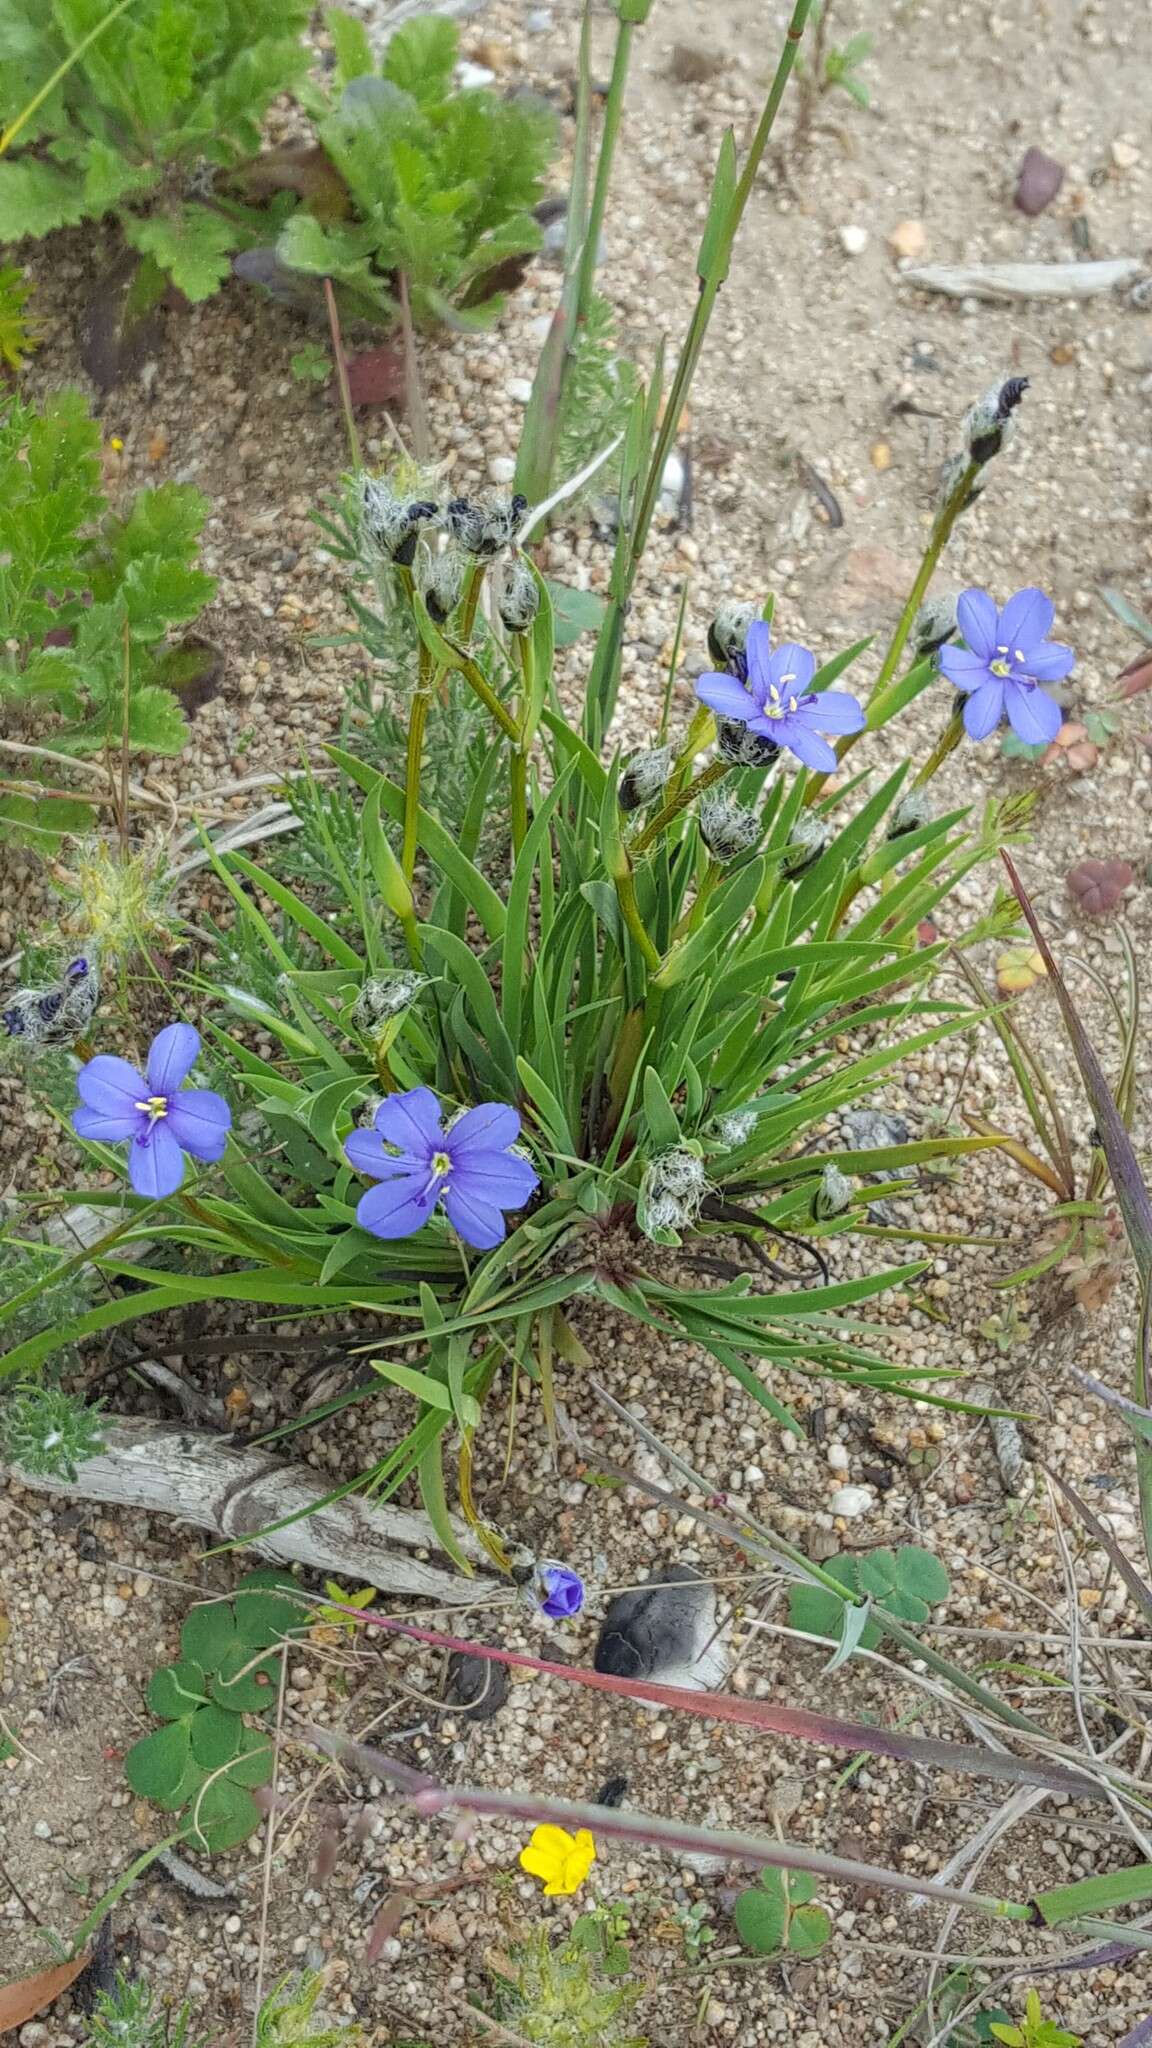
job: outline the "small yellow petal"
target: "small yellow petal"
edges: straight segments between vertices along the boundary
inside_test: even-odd
[[[530,1846],[535,1849],[548,1852],[557,1858],[562,1858],[570,1852],[574,1845],[574,1838],[563,1828],[553,1824],[540,1824],[534,1830],[530,1840]]]

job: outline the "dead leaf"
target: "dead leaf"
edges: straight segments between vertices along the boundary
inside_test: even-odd
[[[231,181],[251,203],[258,203],[280,191],[287,190],[296,193],[319,221],[329,223],[346,218],[352,207],[347,185],[324,151],[318,147],[286,147],[266,152],[234,174]]]
[[[1009,996],[1025,992],[1047,973],[1041,954],[1027,942],[1006,949],[996,956],[996,980],[999,994]]]
[[[71,1986],[89,1962],[91,1950],[86,1950],[81,1956],[24,1978],[0,1988],[0,2036],[45,2012],[63,1992]]]
[[[1125,700],[1132,698],[1152,688],[1152,652],[1146,652],[1138,655],[1126,665],[1117,678],[1121,698]]]
[[[349,390],[353,406],[367,407],[396,404],[403,400],[405,393],[405,367],[402,349],[382,345],[348,358],[346,363]]]

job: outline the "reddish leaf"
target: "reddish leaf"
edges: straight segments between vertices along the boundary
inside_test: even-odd
[[[1152,652],[1139,654],[1130,661],[1117,677],[1117,681],[1120,686],[1120,696],[1122,700],[1128,700],[1152,688]]]
[[[353,405],[366,407],[397,404],[403,400],[405,392],[405,369],[403,351],[395,347],[381,346],[348,358],[346,364],[350,394]]]
[[[1133,870],[1127,862],[1116,860],[1106,861],[1087,859],[1070,871],[1066,878],[1068,892],[1079,909],[1086,915],[1097,916],[1108,914],[1116,909],[1133,880]]]
[[[86,1966],[90,1958],[90,1950],[80,1956],[16,1981],[0,1988],[0,2034],[4,2034],[45,2012],[63,1992],[67,1990]]]

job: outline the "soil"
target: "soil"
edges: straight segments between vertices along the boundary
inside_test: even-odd
[[[1079,254],[1148,256],[1152,147],[1138,112],[1152,68],[1152,18],[1138,0],[1003,6],[840,2],[831,40],[870,30],[869,110],[827,94],[798,161],[789,103],[737,249],[685,422],[692,513],[655,537],[630,624],[620,735],[649,737],[684,578],[690,626],[675,711],[686,719],[715,603],[774,591],[787,634],[825,650],[892,625],[925,541],[938,469],[969,401],[1009,371],[1032,379],[1018,435],[959,529],[940,586],[1045,587],[1078,654],[1074,707],[1104,706],[1136,643],[1101,601],[1103,584],[1152,610],[1152,319],[1124,297],[987,305],[930,295],[906,284],[889,238],[913,222],[931,262],[1069,261]],[[378,1781],[331,1773],[290,1742],[271,1886],[263,1984],[299,1966],[326,1966],[325,2009],[380,2043],[517,2039],[469,2016],[468,1997],[491,1992],[490,1965],[536,1925],[564,1926],[590,1895],[626,1906],[643,1997],[631,2024],[657,2048],[703,2043],[884,2044],[926,1990],[932,1952],[995,1958],[1000,2000],[1015,2013],[1057,1937],[914,1908],[896,1894],[826,1887],[836,1938],[815,1962],[746,1966],[728,1912],[736,1879],[605,1843],[581,1899],[546,1903],[514,1861],[525,1831],[492,1820],[462,1829],[390,1806]],[[1146,1712],[1148,1627],[1096,1548],[1058,1515],[1036,1465],[1023,1510],[1007,1500],[986,1424],[815,1382],[783,1387],[809,1434],[778,1432],[703,1355],[591,1310],[579,1328],[606,1385],[727,1500],[810,1551],[916,1541],[938,1551],[953,1581],[938,1646],[970,1664],[1013,1661],[1012,1698],[1080,1742],[1066,1693],[1073,1625],[1113,1642],[1134,1712]],[[294,765],[339,729],[357,650],[317,644],[346,626],[342,580],[310,518],[346,465],[341,423],[330,393],[293,382],[287,363],[308,329],[237,284],[203,307],[165,318],[164,342],[136,379],[100,402],[112,489],[187,478],[212,501],[205,559],[221,586],[206,629],[225,654],[221,690],[197,713],[188,753],[150,779],[192,804],[239,778]],[[844,1756],[514,1672],[507,1705],[482,1724],[443,1711],[435,1655],[372,1640],[310,1642],[290,1669],[285,1721],[342,1727],[452,1781],[587,1797],[623,1774],[628,1806],[690,1821],[767,1830],[919,1875],[938,1873],[1003,1805],[998,1789],[874,1758],[846,1774]],[[0,1504],[6,1641],[0,1705],[12,1747],[0,1769],[0,1976],[44,1966],[47,1927],[64,1932],[157,1835],[158,1815],[126,1790],[119,1759],[148,1722],[147,1674],[170,1657],[190,1596],[234,1584],[240,1560],[205,1556],[196,1532],[10,1490]],[[506,1480],[499,1416],[484,1441],[484,1506],[521,1539],[587,1574],[586,1615],[562,1633],[514,1603],[472,1617],[477,1634],[560,1661],[588,1663],[608,1594],[672,1558],[696,1563],[736,1605],[737,1691],[967,1740],[963,1720],[892,1666],[858,1660],[827,1676],[823,1652],[772,1632],[787,1617],[783,1592],[690,1518],[597,1479],[596,1455],[680,1490],[571,1369],[561,1391],[589,1457],[563,1446],[555,1470],[539,1411],[522,1401]],[[1040,1190],[987,1156],[917,1198],[919,1226],[1003,1237],[1003,1250],[939,1250],[922,1292],[884,1297],[874,1312],[894,1358],[968,1374],[1025,1415],[1025,1448],[1078,1488],[1138,1562],[1134,1469],[1119,1422],[1071,1377],[1070,1365],[1125,1386],[1138,1313],[1126,1282],[1098,1312],[1046,1323],[1042,1296],[1002,1353],[981,1329],[1010,1302],[994,1279],[1035,1254],[1046,1214]],[[660,0],[637,42],[600,278],[636,362],[684,331],[712,162],[725,127],[749,135],[773,64],[785,14],[747,0]],[[1125,859],[1136,875],[1124,912],[1139,957],[1148,949],[1148,764],[1139,699],[1090,774],[1003,760],[994,741],[955,756],[941,779],[946,799],[1038,792],[1024,873],[1065,963],[1119,979],[1116,932],[1077,914],[1062,879],[1085,856]],[[235,1897],[211,1909],[152,1875],[116,1908],[116,1949],[193,2010],[211,2048],[249,2040],[260,1945],[263,1839],[213,1865]],[[503,477],[559,273],[538,266],[491,336],[445,338],[422,352],[433,447],[460,491]],[[972,1884],[1021,1897],[1138,1853],[1110,1807],[1050,1800],[1010,1815]],[[508,79],[562,92],[575,52],[575,0],[538,10],[497,0],[464,24],[467,53]],[[78,381],[77,311],[110,252],[98,236],[67,235],[24,250],[44,334],[31,387]],[[917,1058],[884,1100],[918,1131],[943,1104],[1021,1122],[991,1035],[971,1060],[958,1040]],[[1152,1974],[1143,1958],[1041,1977],[1046,2013],[1096,2048],[1119,2043],[1152,2009]],[[40,1187],[75,1170],[11,1069],[0,1078],[5,1189]],[[297,1380],[266,1355],[237,1353],[188,1368],[224,1422],[240,1385],[259,1427],[289,1408]],[[334,1475],[360,1470],[400,1422],[387,1402],[296,1445]],[[54,912],[49,875],[5,849],[0,957]],[[541,554],[551,574],[602,589],[609,551],[587,519],[552,534]],[[1089,1128],[1046,992],[1033,991],[1028,1013],[1080,1145]],[[1035,219],[1011,204],[1018,161],[1035,144],[1067,166],[1059,197]],[[86,2022],[65,2000],[18,2035],[25,2048],[83,2041]],[[696,1969],[676,1932],[675,1908],[706,1901],[717,1940]],[[939,700],[920,700],[900,739],[922,755],[939,727]],[[847,1523],[828,1504],[844,1481],[867,1489],[867,1512]],[[983,875],[948,906],[957,928],[989,900]],[[1106,1008],[1078,974],[1102,1053],[1115,1057]],[[878,1246],[856,1237],[839,1256],[843,1273],[875,1267]],[[101,1387],[114,1406],[156,1403],[120,1375]],[[390,430],[372,413],[364,427],[368,458],[385,462]],[[1140,1142],[1149,1059],[1137,1045]],[[578,689],[588,650],[577,644],[566,681]],[[610,22],[597,21],[597,60],[607,70]]]

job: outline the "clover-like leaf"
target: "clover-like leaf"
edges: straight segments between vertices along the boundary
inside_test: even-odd
[[[164,1720],[177,1720],[191,1714],[209,1698],[203,1669],[188,1659],[155,1670],[146,1689],[146,1698],[151,1711]]]
[[[1001,995],[1007,996],[1025,992],[1046,975],[1047,971],[1041,954],[1028,942],[1005,948],[995,960],[997,989]]]
[[[262,1816],[250,1792],[228,1775],[214,1779],[204,1787],[203,1794],[193,1801],[189,1817],[192,1826],[191,1841],[211,1854],[221,1853],[245,1840],[260,1824]]]
[[[235,1714],[247,1712],[261,1713],[274,1704],[279,1673],[279,1660],[273,1655],[262,1657],[249,1645],[237,1642],[210,1676],[210,1688],[212,1699]]]
[[[939,1604],[947,1598],[951,1589],[948,1573],[941,1561],[932,1553],[917,1545],[904,1545],[896,1553],[896,1583],[902,1593],[916,1597],[929,1605]]]
[[[216,1671],[237,1645],[236,1621],[231,1606],[227,1601],[214,1601],[193,1607],[186,1618],[181,1633],[181,1646],[184,1658],[196,1662],[206,1674]]]
[[[228,1768],[227,1777],[234,1783],[251,1787],[267,1784],[273,1775],[275,1757],[273,1744],[265,1731],[241,1727],[240,1750]]]
[[[193,1758],[209,1773],[230,1762],[238,1755],[244,1728],[240,1715],[212,1702],[199,1709],[192,1717],[190,1724],[190,1738]]]
[[[139,1795],[167,1808],[182,1802],[176,1798],[188,1775],[191,1756],[189,1719],[181,1719],[166,1723],[131,1746],[124,1759],[124,1769],[129,1785]]]
[[[787,1948],[790,1953],[801,1956],[813,1956],[826,1945],[832,1934],[832,1923],[826,1909],[819,1905],[805,1904],[791,1914],[787,1934]]]
[[[741,1939],[752,1954],[763,1955],[777,1954],[783,1950],[787,1932],[788,1912],[782,1888],[771,1890],[760,1884],[738,1895],[733,1906],[734,1921]]]
[[[1069,894],[1083,914],[1091,916],[1104,916],[1117,909],[1133,879],[1133,870],[1129,863],[1119,860],[1087,859],[1077,865],[1066,875],[1066,886]]]
[[[263,1586],[244,1581],[237,1589],[233,1602],[238,1640],[253,1649],[272,1646],[291,1634],[304,1632],[315,1613],[290,1579]]]
[[[878,1600],[886,1603],[888,1595],[895,1589],[897,1582],[897,1560],[894,1552],[886,1547],[871,1552],[859,1560],[858,1581],[860,1590]]]

